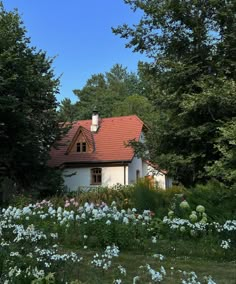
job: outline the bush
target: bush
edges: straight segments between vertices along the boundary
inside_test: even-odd
[[[131,197],[133,202],[133,206],[140,212],[144,211],[145,210],[150,210],[154,212],[156,212],[157,206],[157,199],[158,195],[156,190],[154,189],[149,181],[145,179],[141,179],[135,184],[133,194]]]
[[[190,189],[187,193],[187,198],[191,206],[195,207],[199,204],[203,205],[207,210],[209,218],[213,221],[223,222],[228,219],[235,219],[236,209],[235,205],[236,203],[236,189],[226,187],[225,185],[214,180],[213,180],[204,185],[196,185],[195,188]]]
[[[62,176],[61,171],[51,168],[47,167],[42,170],[40,182],[35,183],[31,191],[30,191],[32,195],[36,198],[42,198],[49,197],[63,193],[65,189],[64,185],[64,181]]]
[[[5,205],[9,203],[13,196],[15,194],[17,189],[16,188],[15,182],[11,179],[7,177],[5,177],[0,180],[0,204],[5,204]]]
[[[140,179],[139,182],[134,185],[134,190],[132,191],[131,202],[132,205],[141,212],[146,209],[153,211],[159,218],[163,218],[168,212],[168,210],[175,206],[175,200],[177,196],[182,195],[187,191],[183,187],[179,187],[175,186],[171,188],[166,190],[155,188],[151,185],[149,181],[144,179]]]

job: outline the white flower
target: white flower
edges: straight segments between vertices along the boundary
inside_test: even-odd
[[[157,239],[156,236],[152,236],[152,243],[157,243]]]
[[[180,228],[180,232],[182,232],[182,233],[186,231],[186,230],[185,226],[181,226]]]
[[[123,219],[123,223],[128,224],[129,224],[129,221],[127,217],[124,217]]]
[[[115,279],[113,283],[116,284],[121,284],[122,282],[122,280],[120,279],[116,279],[116,281]]]
[[[159,258],[159,260],[164,260],[164,256],[161,254],[153,254],[154,259],[155,258]]]
[[[137,282],[140,278],[139,276],[135,276],[133,279],[133,283],[131,284],[136,284]]]
[[[126,276],[126,269],[120,265],[119,264],[118,268],[121,274]]]
[[[230,247],[231,240],[229,239],[227,240],[222,240],[221,244],[219,245],[224,249],[229,249]]]

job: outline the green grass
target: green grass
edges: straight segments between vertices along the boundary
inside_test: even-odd
[[[157,240],[157,243],[147,245],[141,250],[122,250],[119,256],[112,259],[112,266],[106,271],[101,271],[101,269],[92,267],[91,261],[96,253],[103,253],[102,249],[72,249],[78,252],[83,257],[83,261],[76,267],[71,268],[65,267],[65,271],[60,267],[60,274],[70,273],[72,279],[77,279],[84,284],[91,284],[95,283],[100,284],[113,283],[114,279],[122,278],[122,283],[133,283],[133,278],[138,275],[140,276],[139,284],[152,283],[150,276],[145,273],[146,269],[139,267],[148,264],[158,272],[161,266],[165,268],[167,275],[161,283],[175,284],[180,283],[183,277],[183,273],[179,270],[189,272],[193,271],[197,274],[199,283],[204,283],[204,277],[211,275],[213,280],[218,284],[236,284],[236,262],[235,255],[236,249],[226,250],[220,249],[219,246],[210,245],[210,240],[183,240],[177,239],[173,241],[167,240]],[[122,265],[127,270],[127,274],[124,278],[117,269],[118,265]],[[164,260],[160,260],[152,256],[155,254],[160,254],[164,255]]]
[[[107,271],[103,272],[96,268],[91,268],[91,260],[96,252],[94,251],[85,251],[81,254],[84,258],[83,263],[72,271],[69,272],[70,273],[74,274],[74,279],[77,278],[81,283],[91,284],[95,283],[100,284],[112,283],[114,279],[122,278],[122,283],[132,283],[134,276],[141,275],[139,283],[150,283],[150,276],[144,275],[139,267],[148,263],[154,270],[159,270],[162,265],[166,269],[167,275],[162,283],[174,284],[181,283],[181,278],[184,276],[178,271],[180,270],[189,272],[193,271],[197,274],[199,282],[203,283],[203,277],[211,275],[214,281],[218,284],[236,284],[236,261],[222,261],[208,260],[204,258],[184,256],[167,257],[162,261],[153,258],[151,253],[145,254],[141,252],[124,252],[120,254],[120,256],[112,261],[112,267]],[[120,276],[116,268],[119,264],[126,268],[127,272],[127,276],[123,277]],[[60,273],[63,273],[62,269]],[[66,274],[69,271],[65,271]]]

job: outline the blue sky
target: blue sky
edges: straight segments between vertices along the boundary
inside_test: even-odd
[[[72,90],[82,88],[93,74],[108,72],[114,64],[118,63],[128,68],[129,71],[136,71],[138,60],[145,60],[144,56],[137,53],[133,53],[131,49],[124,48],[126,41],[113,34],[111,28],[126,23],[130,25],[137,23],[141,16],[140,12],[133,12],[128,5],[124,4],[123,0],[37,0],[5,0],[3,3],[6,10],[11,10],[17,8],[31,39],[31,43],[39,49],[45,50],[50,57],[56,56],[53,67],[57,76],[62,75],[61,79],[60,94],[56,96],[59,102],[66,97],[74,101],[78,100],[73,94]]]

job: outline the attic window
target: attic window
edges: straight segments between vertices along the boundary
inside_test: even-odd
[[[81,152],[79,153],[83,152],[83,153],[87,152],[87,147],[86,142],[81,142],[77,143],[77,152]]]
[[[94,185],[101,185],[102,181],[102,169],[100,168],[95,168],[91,169],[91,184]]]

